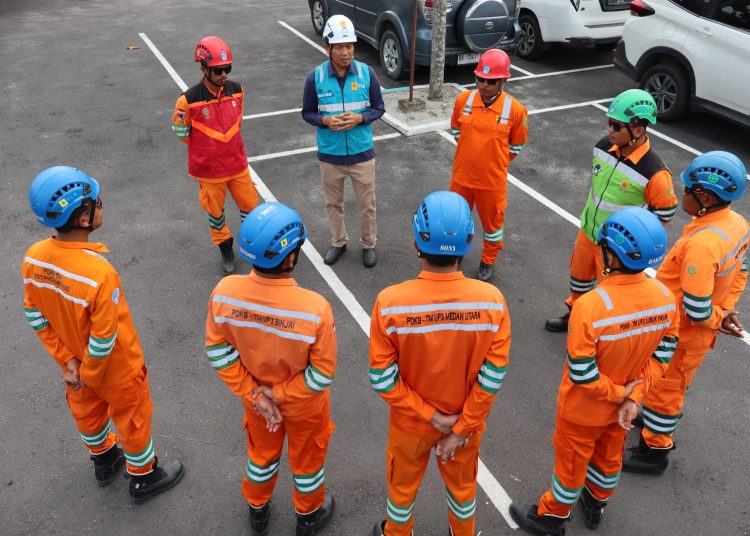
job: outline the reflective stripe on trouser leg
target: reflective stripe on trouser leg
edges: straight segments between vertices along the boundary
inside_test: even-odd
[[[212,242],[217,245],[231,237],[231,231],[225,220],[224,207],[226,192],[229,180],[219,182],[199,180],[199,202],[201,206],[208,215],[209,225]]]
[[[127,469],[130,474],[145,474],[151,471],[155,457],[155,453],[152,438],[150,437],[147,445],[143,450],[135,452],[123,449],[127,466]]]
[[[575,242],[569,265],[570,267],[570,294],[565,303],[571,307],[576,300],[583,294],[593,289],[604,268],[601,250],[598,245],[594,243],[579,229]]]
[[[326,391],[325,402],[319,412],[301,421],[285,421],[287,437],[290,468],[292,472],[294,486],[293,497],[296,512],[300,514],[310,514],[322,506],[325,498],[325,463],[329,442],[335,426],[330,419],[330,407]]]
[[[242,495],[249,504],[255,507],[260,507],[264,505],[270,500],[276,483],[284,441],[286,434],[285,421],[276,432],[268,432],[264,418],[256,414],[254,409],[243,400],[245,414],[243,425],[246,435],[248,458],[242,483]]]
[[[504,246],[504,211],[506,204],[506,193],[502,190],[475,190],[473,195],[477,209],[477,213],[481,221],[483,232],[483,245],[481,262],[488,264],[494,264],[497,258],[498,253]]]
[[[413,530],[414,520],[413,506],[418,491],[428,465],[432,449],[442,436],[439,432],[426,436],[413,436],[399,429],[391,422],[389,426],[389,434],[386,455],[386,475],[388,486],[388,490],[386,506],[386,522],[385,531],[388,536],[410,536]]]
[[[83,387],[77,390],[66,387],[66,398],[72,415],[74,419],[84,445],[89,452],[96,455],[105,452],[117,443],[117,435],[111,431],[112,422],[110,417],[108,404],[98,396],[94,390],[88,387]]]
[[[475,532],[476,488],[476,477],[478,469],[479,450],[482,438],[482,433],[475,433],[470,436],[467,444],[456,451],[453,459],[445,464],[438,461],[438,467],[446,487],[448,511],[448,519],[453,536],[473,536]]]
[[[673,435],[682,413],[686,391],[703,361],[707,352],[697,352],[693,350],[678,349],[674,354],[664,376],[656,380],[644,399],[643,404],[644,427],[642,436],[646,444],[652,448],[671,448],[673,444]]]
[[[622,459],[627,433],[617,422],[604,427],[602,434],[598,436],[591,459],[588,465],[586,475],[586,486],[595,498],[601,501],[606,501],[615,491],[619,483],[622,465]]]

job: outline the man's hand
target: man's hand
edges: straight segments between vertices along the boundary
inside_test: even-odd
[[[451,432],[451,433],[437,442],[435,449],[435,453],[441,460],[444,465],[450,459],[454,459],[455,451],[466,444],[467,440],[467,436],[461,436]]]
[[[625,402],[627,398],[632,392],[635,387],[643,383],[643,379],[638,379],[625,385],[625,391],[623,397],[623,398],[620,402],[621,404]]]
[[[743,337],[742,333],[743,327],[739,319],[737,311],[725,310],[723,312],[723,319],[719,331],[722,333],[736,337],[742,338]]]
[[[364,121],[364,119],[362,115],[351,111],[347,111],[337,116],[339,119],[339,128],[336,130],[343,131],[347,131],[356,126]]]
[[[79,370],[82,363],[77,358],[73,358],[66,363],[67,371],[64,375],[61,383],[70,387],[75,390],[77,390],[84,386],[80,381]]]
[[[637,404],[631,399],[626,398],[619,407],[618,412],[618,423],[620,427],[626,430],[631,430],[634,426],[631,421],[637,416]]]
[[[278,404],[278,401],[274,398],[273,391],[271,386],[261,385],[252,393],[253,398],[257,397],[260,393],[263,395],[275,404]]]
[[[278,430],[281,425],[283,418],[277,405],[277,404],[263,394],[260,394],[256,405],[255,406],[256,412],[266,420],[267,428],[269,432],[274,432]]]
[[[449,415],[443,414],[438,411],[436,411],[430,422],[435,429],[440,432],[444,434],[450,433],[453,426],[457,421],[461,415]]]

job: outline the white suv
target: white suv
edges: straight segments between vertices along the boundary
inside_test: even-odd
[[[750,0],[633,0],[629,8],[634,17],[626,24],[615,54],[615,65],[655,98],[658,108],[658,118],[667,121],[678,118],[692,108],[708,111],[750,128]]]
[[[628,5],[630,0],[522,0],[519,21],[519,25],[524,33],[516,51],[517,56],[527,59],[539,58],[549,47],[549,43],[573,43],[593,45],[600,49],[612,49],[622,35],[623,26],[629,19]]]

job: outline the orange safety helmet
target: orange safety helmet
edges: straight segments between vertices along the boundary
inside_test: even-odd
[[[485,52],[481,57],[474,72],[476,76],[487,79],[502,79],[511,77],[510,68],[510,59],[507,53],[499,49],[492,49]]]
[[[195,51],[195,61],[200,63],[206,67],[212,67],[230,64],[232,63],[232,53],[225,41],[218,37],[214,36],[208,36],[201,39],[197,45]]]

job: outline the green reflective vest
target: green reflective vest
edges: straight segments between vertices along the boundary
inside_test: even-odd
[[[635,206],[646,206],[645,191],[651,177],[660,171],[668,169],[657,155],[650,149],[636,164],[628,160],[618,159],[614,149],[610,151],[612,145],[605,135],[593,148],[593,164],[592,185],[580,217],[582,230],[594,243],[598,243],[597,237],[599,229],[611,214],[622,209]]]

